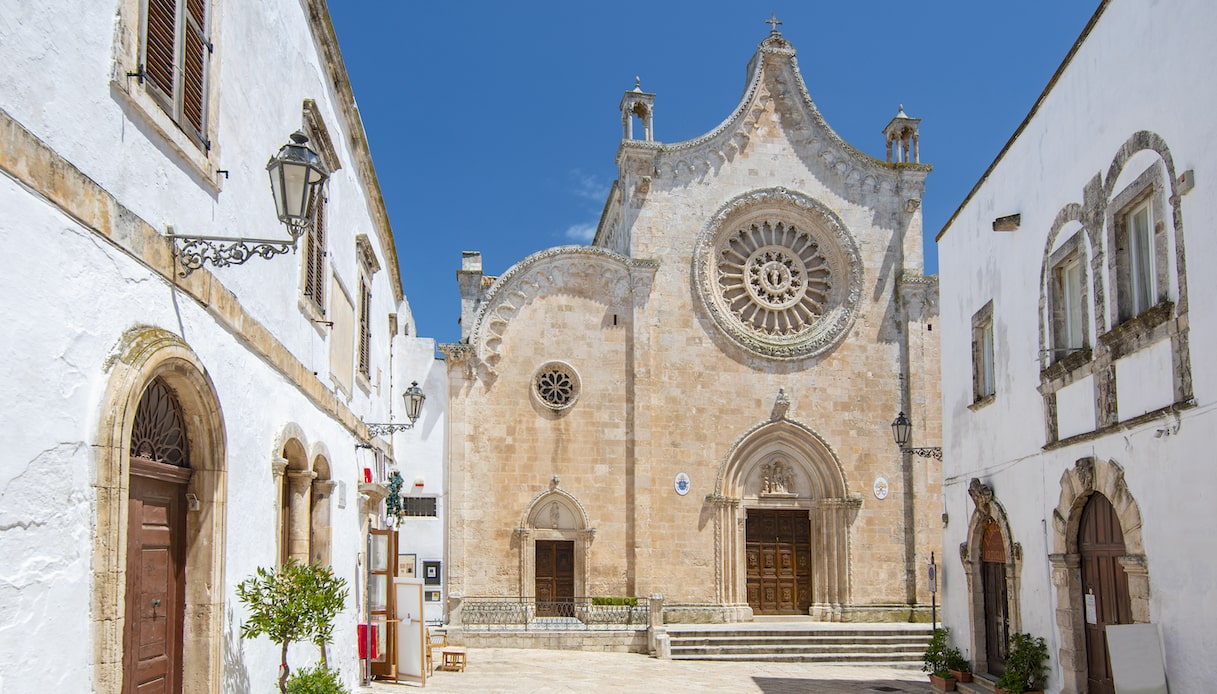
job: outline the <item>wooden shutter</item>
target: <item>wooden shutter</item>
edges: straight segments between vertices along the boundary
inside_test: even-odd
[[[175,82],[176,44],[176,23],[177,7],[176,0],[147,0],[147,13],[146,20],[144,56],[146,78],[151,87],[171,104],[173,100]]]
[[[358,364],[360,373],[370,378],[370,291],[366,282],[361,279],[359,329],[360,327]]]
[[[211,50],[211,45],[206,36],[206,0],[184,0],[186,4],[183,20],[184,24],[182,33],[184,42],[182,73],[182,126],[207,144],[206,123],[206,95],[205,91],[208,61]]]
[[[325,311],[324,285],[325,230],[326,200],[323,195],[317,198],[315,205],[311,229],[306,235],[305,280],[304,293],[324,315]]]

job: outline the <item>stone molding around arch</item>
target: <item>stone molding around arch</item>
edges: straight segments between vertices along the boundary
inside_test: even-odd
[[[95,447],[97,516],[93,550],[94,592],[92,609],[97,691],[118,693],[123,685],[123,637],[126,624],[125,606],[129,485],[129,443],[135,413],[143,390],[157,377],[175,392],[185,418],[191,453],[189,492],[199,499],[199,510],[187,513],[185,623],[183,634],[183,691],[189,694],[220,691],[224,616],[224,563],[226,516],[226,434],[219,399],[200,359],[182,338],[157,327],[143,326],[131,329],[122,336],[108,361],[106,390],[101,398]]]
[[[556,475],[546,489],[536,494],[525,507],[515,532],[519,553],[519,595],[526,598],[535,598],[536,562],[535,546],[538,540],[560,540],[573,542],[574,552],[574,596],[585,596],[589,584],[591,559],[590,552],[596,531],[591,525],[587,512],[579,500],[573,495],[560,487],[560,480]]]
[[[1091,495],[1098,492],[1107,498],[1119,519],[1127,554],[1119,560],[1127,576],[1132,623],[1150,623],[1150,581],[1142,534],[1142,517],[1137,503],[1128,488],[1122,466],[1115,462],[1086,457],[1077,460],[1074,466],[1063,473],[1060,479],[1060,496],[1052,518],[1052,553],[1049,558],[1057,603],[1055,614],[1061,642],[1057,659],[1063,679],[1062,694],[1076,694],[1086,691],[1087,668],[1084,626],[1085,620],[1081,571],[1081,557],[1078,538],[1082,512]]]
[[[845,617],[850,597],[849,526],[861,505],[861,497],[850,496],[843,470],[837,455],[822,438],[807,426],[786,418],[783,412],[781,417],[758,424],[737,439],[721,463],[713,494],[706,497],[714,522],[716,599],[727,611],[727,616],[745,620],[751,617],[746,591],[746,520],[748,508],[806,510],[811,526],[813,563],[811,616],[824,621],[840,621]],[[765,489],[761,476],[766,466],[779,460],[791,467],[793,484],[782,493]]]
[[[1021,544],[1014,541],[1005,507],[996,499],[993,488],[973,477],[968,489],[974,508],[970,517],[965,542],[960,545],[960,558],[966,578],[971,646],[975,668],[983,673],[988,658],[982,573],[982,541],[986,526],[991,519],[996,521],[1005,553],[1006,607],[1009,633],[1021,632],[1020,580],[1023,555]]]

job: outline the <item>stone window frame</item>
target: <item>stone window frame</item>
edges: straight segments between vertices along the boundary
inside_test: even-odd
[[[1169,257],[1170,249],[1166,220],[1168,216],[1163,195],[1164,187],[1161,161],[1155,160],[1131,183],[1113,197],[1107,211],[1109,273],[1112,287],[1111,325],[1115,327],[1142,316],[1168,300],[1170,283]],[[1152,283],[1147,305],[1140,306],[1133,294],[1133,275],[1131,243],[1128,218],[1142,209],[1148,209],[1152,248],[1150,254],[1153,267],[1150,276]]]
[[[160,95],[155,94],[149,80],[141,76],[144,64],[146,12],[147,0],[120,0],[116,21],[110,77],[111,90],[161,136],[201,178],[213,192],[221,192],[223,178],[219,173],[220,149],[217,136],[218,131],[220,83],[216,67],[220,41],[216,28],[220,26],[221,0],[206,0],[203,34],[208,47],[209,59],[203,69],[203,104],[205,130],[202,139],[185,131]],[[175,5],[184,5],[186,0],[176,0]],[[180,67],[180,55],[175,60],[175,67]]]
[[[992,298],[972,316],[972,362],[973,402],[970,407],[981,407],[994,401],[996,396],[996,381],[994,311]]]
[[[324,329],[327,307],[328,294],[326,290],[328,246],[326,229],[330,214],[329,179],[326,180],[312,212],[313,222],[306,231],[302,239],[304,248],[300,256],[301,270],[298,306],[303,315],[308,319],[323,338],[329,337]],[[341,167],[331,136],[315,100],[305,99],[302,106],[303,131],[308,138],[310,146],[316,151],[332,177]]]
[[[1090,318],[1089,261],[1086,247],[1084,243],[1085,229],[1079,229],[1049,256],[1048,289],[1048,314],[1050,364],[1060,362],[1079,352],[1087,352],[1091,346]],[[1080,332],[1080,344],[1074,345],[1063,344],[1062,334],[1066,328],[1065,322],[1068,318],[1064,298],[1068,292],[1062,274],[1070,266],[1076,267],[1079,273],[1075,299],[1079,313],[1077,321]]]

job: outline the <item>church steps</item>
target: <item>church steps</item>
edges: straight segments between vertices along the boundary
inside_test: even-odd
[[[799,628],[794,625],[786,625],[780,629],[769,629],[753,624],[734,630],[719,628],[707,630],[680,628],[668,630],[672,659],[805,662],[861,664],[881,664],[900,667],[919,667],[929,636],[928,630],[916,625],[903,629],[886,625],[880,629],[859,628],[853,625],[842,629],[825,628],[821,625]]]

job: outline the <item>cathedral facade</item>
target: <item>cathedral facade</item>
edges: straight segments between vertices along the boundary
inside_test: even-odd
[[[888,124],[886,162],[851,147],[827,125],[807,92],[791,46],[776,29],[758,46],[740,104],[715,130],[691,140],[667,145],[655,140],[654,96],[637,85],[621,99],[623,136],[616,158],[618,170],[592,245],[555,247],[528,256],[497,277],[483,275],[480,253],[466,252],[461,269],[462,341],[440,347],[448,359],[450,404],[448,575],[449,594],[561,601],[572,597],[664,595],[667,621],[741,621],[758,614],[802,614],[833,621],[928,620],[931,596],[924,569],[941,544],[940,465],[894,444],[889,424],[900,411],[910,417],[916,444],[937,443],[940,421],[936,278],[923,276],[921,198],[930,166],[918,162],[917,121],[901,112]]]

